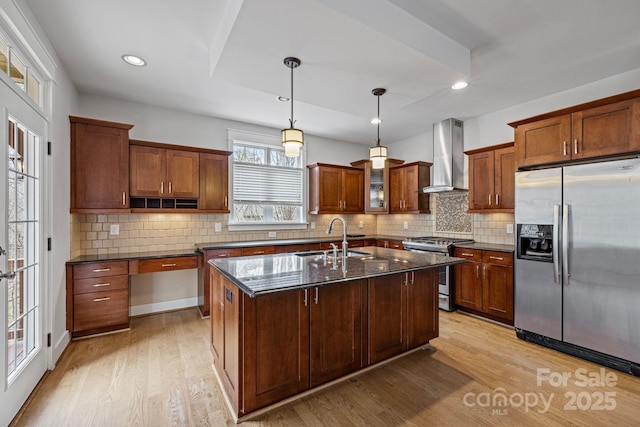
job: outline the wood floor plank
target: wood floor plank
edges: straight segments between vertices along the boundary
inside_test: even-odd
[[[603,371],[616,377],[615,385],[588,386],[576,384],[576,369],[595,375],[600,372],[601,366],[516,339],[514,330],[463,314],[440,312],[440,337],[433,340],[429,346],[244,422],[245,426],[422,426],[426,425],[441,426],[636,426],[640,417],[640,379],[607,368]],[[196,308],[180,311],[133,318],[130,331],[71,342],[58,362],[56,368],[46,376],[13,422],[11,426],[125,426],[235,426],[213,373],[209,336],[209,319],[201,319]],[[572,375],[566,385],[554,386],[544,379],[540,385],[539,368],[552,375]],[[616,408],[593,409],[599,394],[609,393],[609,400]],[[535,394],[539,400],[527,408],[518,398],[533,398]],[[507,397],[506,405],[500,405],[499,396]],[[548,408],[539,401],[543,398],[550,401]]]

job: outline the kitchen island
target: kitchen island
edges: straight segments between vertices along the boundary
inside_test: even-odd
[[[234,417],[241,419],[258,410],[426,344],[438,335],[438,266],[466,262],[457,258],[368,246],[350,251],[348,257],[336,256],[330,251],[323,251],[217,259],[210,260],[211,270],[211,339],[215,370]]]

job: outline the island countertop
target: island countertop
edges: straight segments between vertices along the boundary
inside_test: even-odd
[[[212,259],[207,262],[251,297],[297,289],[303,289],[346,281],[419,270],[467,262],[463,259],[427,253],[420,253],[370,246],[350,250],[352,256],[348,257],[344,266],[340,254],[335,264],[330,250],[326,259],[323,251],[319,251],[227,258]]]

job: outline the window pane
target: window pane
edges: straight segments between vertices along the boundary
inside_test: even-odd
[[[36,104],[40,106],[40,81],[29,71],[27,71],[27,91],[28,95]]]
[[[250,147],[239,145],[234,145],[234,161],[239,162],[258,164],[266,165],[266,149],[257,147]]]
[[[234,203],[234,209],[235,217],[237,222],[264,222],[264,207],[260,205],[242,204],[238,203]]]
[[[285,156],[284,150],[275,150],[271,149],[270,152],[270,164],[274,166],[291,167],[295,168],[299,168],[300,157],[289,157]]]
[[[4,73],[8,75],[9,65],[8,57],[9,55],[9,49],[7,45],[1,37],[0,39],[0,68]]]
[[[14,55],[12,55],[11,60],[11,71],[10,76],[13,81],[23,90],[25,89],[25,81],[26,67],[22,61]]]
[[[274,206],[274,211],[273,218],[275,222],[301,222],[301,207],[297,206],[291,206],[281,205],[279,206]]]

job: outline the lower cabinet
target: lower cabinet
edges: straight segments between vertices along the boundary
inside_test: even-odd
[[[129,275],[128,261],[114,261],[79,264],[67,267],[67,290],[68,294],[67,303],[67,326],[73,337],[76,337],[129,328]]]
[[[495,320],[512,325],[514,317],[513,310],[513,254],[508,252],[491,251],[461,248],[455,248],[454,256],[468,260],[468,263],[454,265],[454,301],[459,308]]]
[[[438,336],[438,311],[426,309],[424,307],[437,307],[437,284],[436,269],[424,270],[379,277],[369,279],[368,292],[369,326],[368,347],[368,363],[372,364],[396,355],[415,347],[426,344],[429,340]]]
[[[214,366],[231,404],[239,417],[360,369],[364,366],[424,344],[438,335],[437,286],[436,269],[385,276],[367,280],[356,280],[302,290],[283,292],[251,298],[213,268],[211,272],[211,337]],[[378,354],[367,361],[366,350],[375,348]],[[373,336],[376,341],[373,347],[366,345]],[[387,327],[391,322],[396,322],[396,327]],[[385,350],[396,345],[393,351]]]

